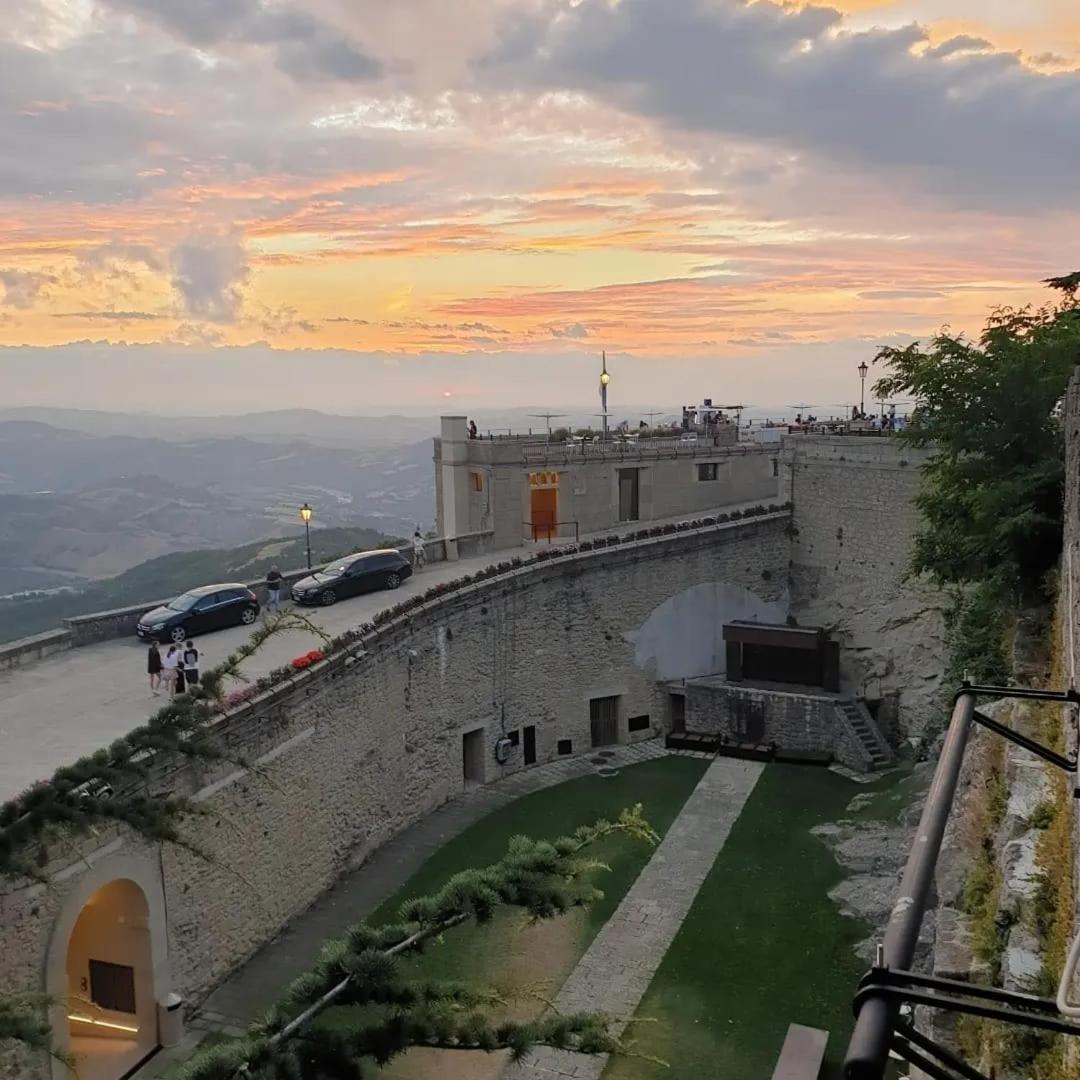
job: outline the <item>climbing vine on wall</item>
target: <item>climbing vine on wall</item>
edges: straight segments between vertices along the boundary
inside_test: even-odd
[[[45,868],[60,848],[73,848],[71,834],[86,834],[120,821],[150,840],[176,844],[196,851],[181,835],[180,824],[184,816],[205,812],[190,800],[173,794],[155,794],[149,787],[149,766],[155,754],[165,752],[213,762],[227,757],[213,736],[212,723],[224,710],[228,681],[246,681],[240,666],[274,636],[291,631],[307,631],[327,641],[326,634],[309,619],[296,612],[285,613],[256,630],[249,639],[219,665],[205,672],[200,683],[162,708],[142,726],[105,748],[55,772],[51,779],[37,783],[16,798],[0,805],[0,876],[43,879]]]
[[[401,961],[420,952],[430,942],[470,921],[486,924],[501,906],[522,908],[536,918],[549,918],[602,897],[590,877],[606,867],[588,853],[598,841],[617,833],[654,845],[660,840],[637,806],[623,811],[615,822],[600,821],[552,842],[516,837],[499,863],[454,875],[439,892],[404,903],[398,924],[376,927],[360,922],[338,939],[324,945],[317,965],[294,981],[283,997],[245,1036],[215,1045],[196,1055],[172,1074],[172,1080],[256,1080],[323,1080],[370,1075],[368,1065],[382,1065],[412,1046],[491,1051],[508,1048],[518,1060],[534,1045],[543,1044],[590,1054],[633,1053],[633,1048],[611,1033],[611,1019],[598,1014],[549,1014],[528,1024],[492,1020],[491,1009],[503,1003],[497,993],[469,985],[425,979]],[[319,1019],[329,1007],[336,1008],[332,1025]]]

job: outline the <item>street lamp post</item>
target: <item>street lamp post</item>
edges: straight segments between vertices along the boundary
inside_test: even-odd
[[[606,369],[606,352],[602,352],[602,371],[600,376],[603,429],[603,441],[607,442],[608,432],[607,388],[611,378]]]
[[[310,522],[313,512],[312,508],[305,502],[299,512],[305,526],[307,568],[310,570],[312,566],[310,538]]]
[[[868,366],[864,360],[858,367],[861,383],[860,412],[860,416],[865,415],[865,382],[868,371]]]

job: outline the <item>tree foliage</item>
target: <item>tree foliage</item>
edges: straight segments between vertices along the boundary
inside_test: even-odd
[[[960,584],[996,579],[1009,586],[1037,584],[1060,550],[1064,448],[1059,406],[1074,368],[1080,360],[1080,308],[1075,295],[1080,273],[1047,280],[1047,284],[1063,293],[1060,302],[1035,308],[994,310],[977,342],[942,330],[925,348],[919,343],[881,349],[875,358],[888,372],[873,388],[877,398],[912,397],[917,405],[910,425],[899,436],[909,444],[933,448],[917,503],[923,519],[915,541],[913,570],[930,575],[939,585]]]
[[[537,918],[549,918],[594,901],[602,895],[590,878],[605,867],[588,853],[599,840],[617,833],[655,844],[659,839],[637,806],[624,811],[615,822],[600,821],[552,842],[514,837],[505,856],[496,864],[455,874],[437,894],[405,902],[397,924],[375,927],[360,923],[323,947],[317,965],[294,981],[280,1001],[241,1038],[219,1043],[195,1055],[172,1074],[172,1080],[333,1080],[371,1076],[375,1068],[413,1046],[491,1051],[509,1048],[518,1059],[533,1045],[542,1044],[589,1053],[615,1053],[628,1049],[609,1031],[610,1020],[598,1013],[563,1015],[553,1012],[527,1024],[493,1020],[489,1010],[501,1001],[495,993],[460,984],[427,980],[402,962],[436,939],[471,920],[486,924],[500,907],[517,906]],[[341,1007],[333,1024],[320,1021],[330,1006]]]

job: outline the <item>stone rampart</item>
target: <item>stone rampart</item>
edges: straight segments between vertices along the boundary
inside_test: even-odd
[[[525,766],[525,746],[534,743],[537,764],[592,747],[591,698],[615,697],[616,728],[598,735],[624,742],[653,736],[662,727],[664,703],[654,659],[636,640],[636,632],[674,597],[719,582],[744,594],[743,605],[785,605],[789,513],[667,534],[530,564],[432,600],[378,627],[350,651],[310,668],[222,719],[217,728],[230,758],[255,762],[255,769],[156,759],[148,781],[149,789],[188,792],[209,812],[186,820],[183,834],[206,858],[169,844],[158,848],[121,826],[83,844],[83,860],[46,868],[50,884],[11,885],[0,898],[0,983],[9,989],[64,994],[64,943],[55,928],[69,924],[94,881],[108,881],[114,863],[130,878],[136,865],[162,893],[168,956],[154,956],[156,985],[195,1001],[322,893],[346,868],[362,863],[380,844],[474,782],[485,782]],[[495,742],[514,731],[519,738],[503,763],[496,759]],[[701,634],[723,612],[700,610]]]
[[[885,438],[791,436],[784,440],[781,497],[793,502],[791,570],[791,611],[801,625],[824,626],[839,640],[846,691],[874,703],[881,728],[892,737],[918,731],[937,714],[947,651],[944,639],[945,596],[927,582],[908,576],[918,515],[914,500],[920,485],[920,469],[930,454]]]

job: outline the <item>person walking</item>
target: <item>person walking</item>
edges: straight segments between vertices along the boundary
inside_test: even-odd
[[[188,640],[182,655],[182,666],[186,687],[190,688],[198,684],[200,680],[200,654],[193,640]]]
[[[163,682],[172,697],[176,695],[177,672],[181,658],[178,648],[175,644],[170,645],[162,662],[163,666]]]
[[[266,579],[267,598],[266,613],[280,613],[280,596],[283,583],[283,577],[275,565],[269,572]]]
[[[151,641],[148,649],[147,660],[147,668],[150,690],[154,696],[160,696],[160,688],[162,681],[162,659],[157,641]]]
[[[426,551],[423,538],[418,528],[414,532],[412,540],[412,545],[414,568],[416,570],[422,569],[426,562]]]
[[[175,678],[173,690],[173,698],[182,694],[186,691],[186,682],[182,654],[178,649],[177,656],[177,664],[175,670]]]

